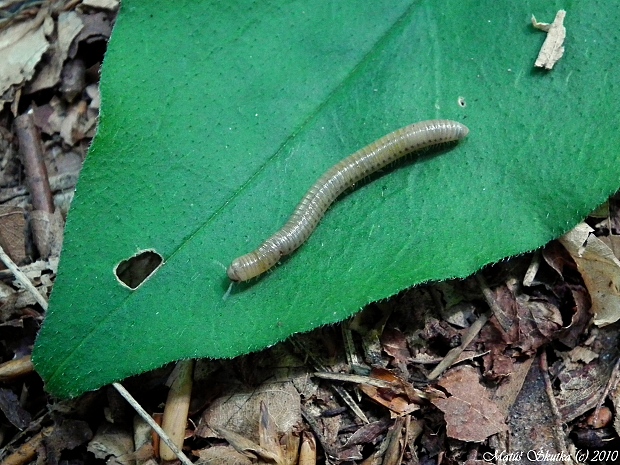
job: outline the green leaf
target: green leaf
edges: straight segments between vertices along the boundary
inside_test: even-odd
[[[102,112],[99,131],[84,167],[66,228],[65,245],[49,311],[35,347],[34,362],[51,393],[69,397],[176,359],[192,357],[229,357],[264,348],[295,333],[345,319],[363,306],[421,282],[469,275],[485,264],[537,248],[568,230],[618,187],[620,177],[619,80],[615,37],[620,27],[620,11],[595,1],[568,2],[566,54],[550,73],[532,69],[546,33],[531,28],[530,15],[551,23],[557,11],[545,0],[527,2],[407,0],[379,2],[185,1],[177,2],[124,0],[102,72]],[[233,286],[229,296],[225,269],[233,258],[251,250],[283,224],[307,189],[329,166],[388,132],[417,121],[442,117],[466,123],[471,135],[458,146],[401,163],[337,201],[306,244],[261,279]],[[157,251],[166,261],[142,286],[133,291],[119,284],[113,272],[118,263],[147,248]]]

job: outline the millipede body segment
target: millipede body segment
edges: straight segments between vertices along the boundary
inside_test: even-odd
[[[448,120],[429,120],[410,125],[393,132],[364,147],[338,163],[321,176],[305,195],[285,225],[277,232],[266,240],[255,250],[233,260],[227,271],[228,277],[233,281],[246,281],[258,276],[271,268],[285,255],[290,254],[303,244],[312,233],[327,210],[337,197],[356,183],[407,154],[435,145],[461,140],[467,136],[469,129],[459,122]]]

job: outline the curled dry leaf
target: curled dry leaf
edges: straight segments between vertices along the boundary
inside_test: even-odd
[[[55,86],[59,82],[63,65],[68,56],[70,46],[73,40],[79,33],[83,27],[82,21],[77,13],[73,11],[61,12],[58,16],[56,27],[57,31],[57,39],[52,44],[50,49],[45,56],[50,56],[49,63],[45,66],[41,67],[41,71],[37,75],[33,81],[28,84],[27,89],[28,94]]]
[[[370,376],[390,383],[392,387],[386,388],[381,388],[365,384],[360,385],[360,390],[370,397],[374,401],[388,408],[396,415],[404,415],[419,409],[419,404],[424,394],[419,392],[409,383],[388,370],[380,368],[375,368]]]
[[[493,290],[493,295],[497,305],[497,309],[487,326],[481,331],[481,338],[487,349],[493,350],[493,345],[504,344],[520,348],[525,353],[533,353],[540,347],[559,335],[559,331],[562,326],[562,319],[557,307],[548,301],[534,299],[520,291],[518,284],[515,280],[509,280],[506,285],[502,285]],[[495,353],[501,353],[497,349]]]
[[[16,427],[22,430],[28,426],[32,418],[29,412],[22,407],[16,394],[12,391],[8,389],[0,388],[0,409],[4,414],[5,418]]]
[[[32,78],[35,72],[35,68],[50,45],[46,37],[51,33],[54,27],[52,19],[48,14],[47,8],[41,8],[36,17],[31,20],[18,23],[0,32],[0,63],[4,64],[0,68],[0,95],[4,94],[11,86],[23,83]],[[4,103],[1,99],[0,106]]]
[[[564,52],[564,42],[566,35],[566,30],[563,23],[566,14],[566,10],[559,10],[552,24],[537,22],[536,19],[532,14],[532,25],[536,28],[547,32],[547,36],[540,51],[535,63],[535,67],[543,68],[549,70],[553,67],[562,56]]]
[[[362,426],[350,436],[344,446],[345,447],[353,445],[357,445],[371,443],[376,443],[386,432],[391,422],[389,418],[385,418]]]
[[[480,383],[478,374],[472,367],[462,366],[449,371],[438,384],[451,396],[445,399],[438,398],[431,400],[444,414],[447,425],[447,435],[452,438],[464,441],[475,442],[481,442],[490,436],[506,430],[507,428],[504,422],[504,418],[496,404],[491,400],[487,391]]]
[[[384,351],[393,358],[393,364],[403,371],[406,371],[406,366],[411,359],[411,355],[405,335],[400,330],[393,328],[386,328],[381,335],[381,343]]]
[[[592,234],[594,230],[585,223],[582,223],[560,238],[560,242],[566,248],[573,258],[590,294],[594,316],[594,323],[599,326],[607,325],[620,320],[620,262],[611,249],[602,241]]]

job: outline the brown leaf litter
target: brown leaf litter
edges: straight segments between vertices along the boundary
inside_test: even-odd
[[[225,361],[198,360],[183,377],[174,372],[170,397],[168,382],[173,365],[122,381],[151,415],[158,418],[168,403],[162,424],[174,424],[174,436],[186,455],[197,463],[346,464],[469,464],[519,462],[531,450],[549,460],[575,464],[583,451],[618,450],[620,391],[618,336],[618,288],[620,237],[620,197],[614,196],[600,212],[569,234],[538,251],[490,266],[471,278],[419,286],[369,307],[342,325],[320,328],[264,351]],[[32,286],[43,296],[49,296],[56,272],[64,222],[80,167],[95,129],[99,106],[98,71],[102,58],[97,45],[109,38],[118,3],[113,0],[86,0],[65,2],[11,2],[11,14],[0,19],[0,211],[0,244],[13,268],[0,270],[0,403],[2,464],[45,463],[85,463],[152,464],[161,461],[159,440],[112,387],[106,387],[67,402],[47,397],[30,361],[31,347],[45,311],[45,303],[33,297]]]

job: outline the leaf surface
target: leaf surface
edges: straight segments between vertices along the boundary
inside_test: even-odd
[[[67,224],[64,249],[50,307],[35,348],[34,361],[50,392],[60,396],[73,396],[173,360],[192,357],[231,357],[270,346],[294,333],[345,319],[363,306],[425,281],[467,276],[488,263],[537,248],[568,230],[618,188],[620,176],[619,78],[614,38],[620,28],[620,11],[593,0],[566,4],[567,51],[550,73],[532,68],[546,34],[531,27],[530,14],[542,21],[553,21],[556,11],[544,0],[526,2],[406,0],[383,2],[181,1],[177,2],[124,0],[102,71],[102,110],[99,130],[84,167]],[[261,279],[234,286],[229,296],[225,269],[232,259],[255,248],[283,224],[305,192],[324,171],[349,154],[385,134],[413,122],[437,118],[455,119],[470,127],[470,136],[455,147],[414,157],[377,176],[336,202],[306,244]],[[119,284],[113,272],[117,264],[141,250],[156,250],[166,261],[142,286],[133,291]]]

